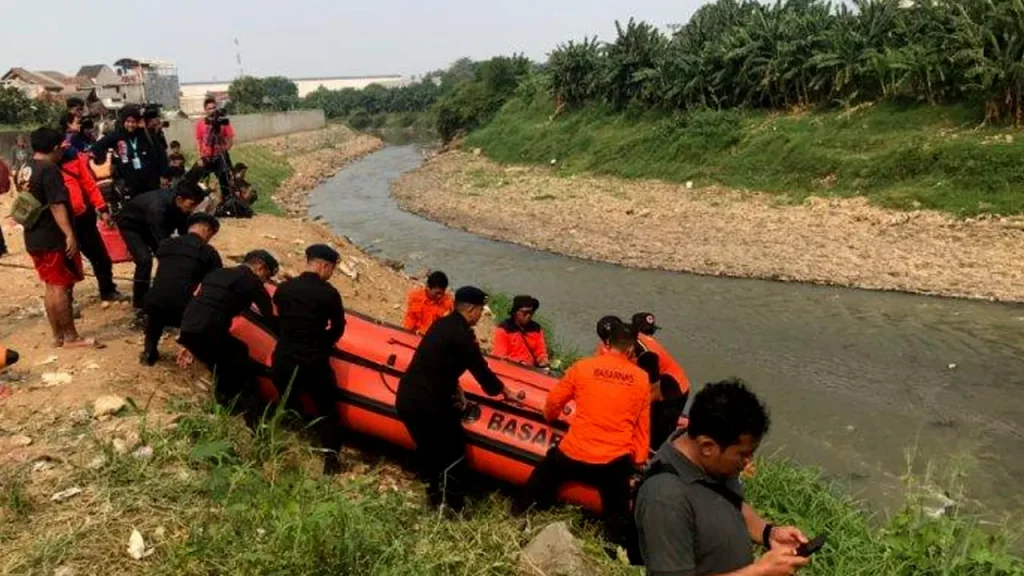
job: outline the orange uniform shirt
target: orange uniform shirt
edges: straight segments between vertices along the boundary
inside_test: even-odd
[[[648,351],[655,353],[658,357],[659,366],[658,366],[660,374],[667,374],[673,377],[678,383],[680,387],[680,391],[684,394],[690,390],[690,383],[686,374],[682,367],[660,343],[652,337],[644,334],[638,334],[638,340],[642,348]],[[594,354],[601,355],[606,355],[614,351],[603,343],[599,341]]]
[[[79,154],[75,159],[61,164],[60,166],[65,185],[68,191],[73,216],[81,216],[90,206],[98,211],[106,208],[106,203],[90,171],[86,154]]]
[[[548,362],[547,348],[543,331],[540,326],[533,322],[524,330],[517,327],[510,319],[496,327],[494,332],[492,349],[491,354],[496,357],[506,359],[529,366],[546,366]]]
[[[687,393],[690,389],[690,384],[685,372],[679,364],[665,348],[654,338],[645,334],[638,334],[638,341],[642,347],[651,352],[657,354],[659,363],[659,372],[662,374],[667,374],[673,377],[678,383],[683,394]]]
[[[403,327],[420,335],[424,334],[436,320],[445,316],[452,312],[454,305],[452,296],[447,291],[439,301],[432,300],[424,286],[413,290],[408,294],[406,310],[403,322]]]
[[[649,450],[651,393],[647,374],[624,355],[616,351],[582,360],[573,365],[558,384],[549,392],[544,409],[544,416],[550,421],[557,419],[567,402],[575,400],[575,415],[568,431],[557,447],[568,457],[581,462],[593,464],[605,464],[625,455],[631,455],[637,466],[646,462]]]

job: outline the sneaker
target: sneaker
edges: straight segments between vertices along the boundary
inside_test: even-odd
[[[116,290],[106,293],[100,295],[100,300],[104,302],[125,302],[130,301],[131,297],[120,292]]]

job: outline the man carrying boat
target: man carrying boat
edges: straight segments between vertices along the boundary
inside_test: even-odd
[[[611,321],[607,341],[610,351],[575,363],[549,393],[544,408],[544,417],[549,421],[557,420],[568,403],[575,400],[575,414],[567,433],[558,445],[550,450],[531,475],[525,491],[540,510],[554,505],[559,487],[566,482],[581,481],[595,486],[600,491],[605,532],[609,542],[625,547],[632,562],[638,563],[640,559],[629,508],[631,476],[646,462],[649,450],[651,392],[647,374],[633,362],[637,334],[632,325]],[[522,510],[524,501],[517,507]]]
[[[219,404],[230,405],[235,398],[240,399],[239,409],[244,413],[249,424],[253,425],[258,414],[258,395],[255,390],[255,376],[252,372],[248,346],[229,332],[233,319],[256,304],[264,322],[272,325],[276,324],[271,299],[264,286],[278,271],[278,261],[266,250],[253,250],[244,256],[242,265],[231,268],[222,268],[209,273],[202,282],[196,295],[187,306],[183,316],[178,342],[192,355],[214,373],[214,395]]]
[[[301,394],[308,394],[316,406],[319,417],[314,425],[324,452],[324,474],[333,475],[341,470],[339,454],[341,444],[335,375],[330,364],[331,353],[345,330],[344,310],[341,295],[329,282],[339,260],[339,252],[324,244],[315,244],[306,249],[306,270],[299,276],[286,281],[279,286],[273,298],[277,309],[279,325],[279,339],[273,355],[273,381],[280,395],[290,390],[287,403],[297,408],[302,405],[298,401]]]
[[[396,397],[396,407],[400,418],[415,442],[421,479],[427,483],[427,493],[433,506],[446,506],[457,512],[463,508],[465,501],[464,479],[467,468],[465,460],[465,436],[457,401],[462,395],[457,381],[467,369],[486,393],[492,396],[505,395],[505,386],[488,366],[472,329],[480,320],[488,295],[477,287],[464,287],[455,292],[455,311],[434,323],[419,344],[405,374],[401,379]]]
[[[690,385],[687,375],[681,366],[658,340],[654,336],[657,331],[661,329],[656,323],[655,315],[648,312],[633,314],[632,321],[638,332],[638,345],[642,350],[638,355],[644,351],[657,353],[659,372],[670,376],[679,384],[680,392],[685,396],[689,395]]]
[[[549,367],[547,347],[542,327],[533,319],[539,304],[538,299],[525,295],[520,295],[513,298],[509,318],[495,328],[491,354],[496,357],[505,359],[535,368],[545,369]]]

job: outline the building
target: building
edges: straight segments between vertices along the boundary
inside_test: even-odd
[[[18,88],[26,97],[31,98],[50,97],[57,98],[67,90],[74,87],[67,85],[62,81],[68,77],[60,73],[58,78],[50,77],[46,73],[28,70],[24,68],[16,67],[11,69],[0,78],[0,86]]]
[[[0,85],[17,87],[29,98],[43,97],[62,100],[76,95],[89,103],[100,102],[104,109],[119,109],[127,104],[158,103],[168,110],[179,110],[178,97],[179,92],[177,70],[173,64],[161,61],[124,58],[116,62],[113,67],[103,64],[83,65],[74,76],[52,71],[30,71],[23,68],[11,68],[0,80]]]
[[[388,87],[395,87],[404,85],[408,83],[401,75],[383,75],[381,76],[349,76],[309,78],[292,78],[298,89],[298,96],[302,98],[322,87],[331,90],[338,90],[346,88],[362,89],[372,84],[378,84]],[[180,84],[180,102],[182,112],[194,117],[202,114],[202,102],[209,95],[226,94],[231,82],[188,82]]]

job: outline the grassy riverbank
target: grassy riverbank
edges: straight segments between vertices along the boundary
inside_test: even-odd
[[[520,96],[507,104],[493,121],[468,136],[467,147],[481,147],[487,156],[500,162],[550,164],[554,159],[561,175],[589,172],[632,178],[653,178],[676,182],[692,182],[698,187],[712,184],[775,193],[788,200],[799,201],[809,196],[865,196],[879,206],[902,209],[930,208],[963,216],[990,213],[1005,215],[1024,213],[1024,166],[1018,161],[1024,154],[1024,140],[1016,129],[983,126],[980,111],[969,107],[902,106],[886,103],[824,113],[775,113],[741,110],[696,110],[669,115],[644,111],[617,113],[596,105],[549,119],[555,106],[547,94]]]

